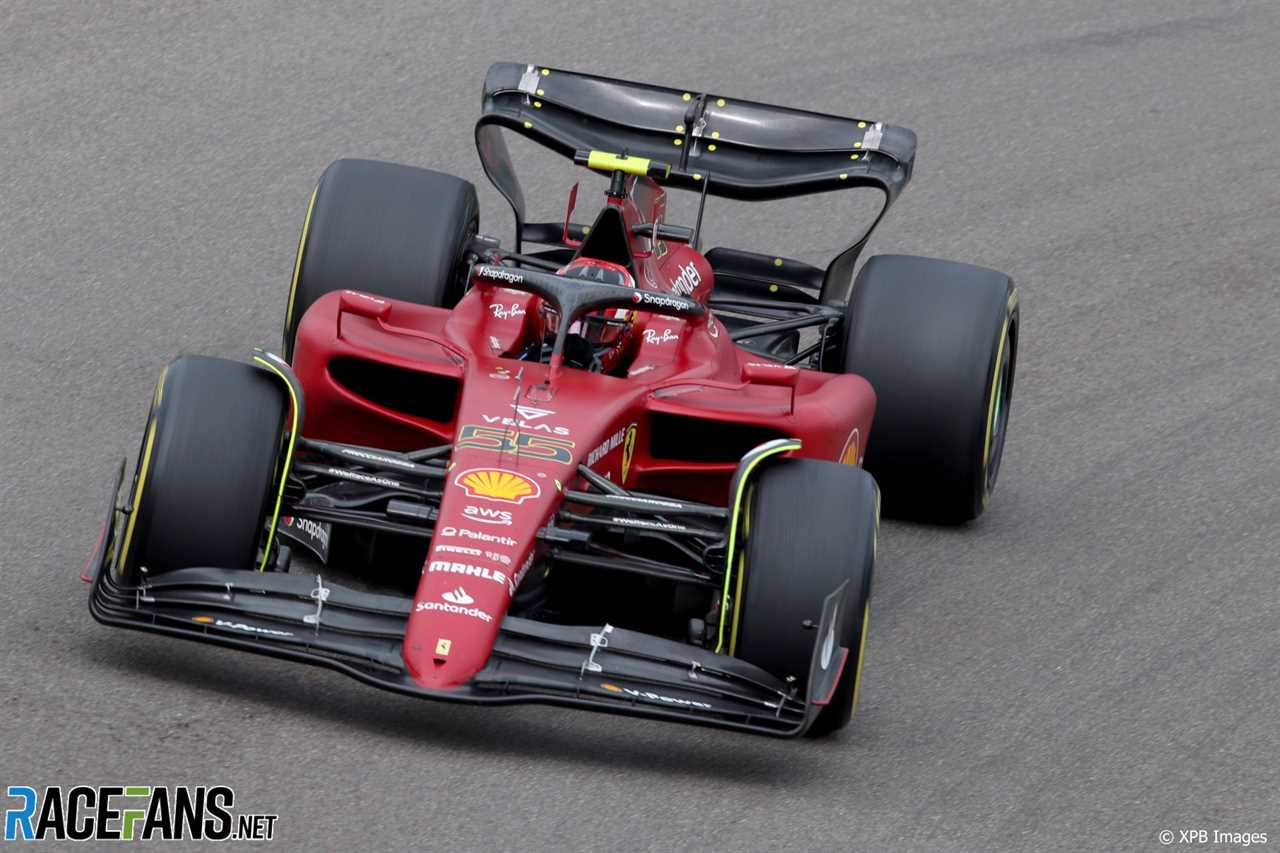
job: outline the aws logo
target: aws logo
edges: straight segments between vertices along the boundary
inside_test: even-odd
[[[512,512],[471,505],[466,505],[463,510],[464,515],[470,520],[482,523],[511,526],[513,522]]]
[[[523,474],[503,469],[475,468],[459,473],[454,481],[455,485],[463,489],[468,497],[511,503],[518,505],[531,498],[537,498],[540,494],[540,487],[535,480]]]

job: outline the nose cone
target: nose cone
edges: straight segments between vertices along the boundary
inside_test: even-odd
[[[646,387],[582,371],[566,374],[559,384],[551,383],[548,365],[511,362],[506,366],[478,359],[469,365],[456,417],[458,426],[430,547],[408,621],[402,653],[411,676],[424,687],[445,690],[465,685],[487,664],[514,591],[533,562],[538,533],[559,506],[562,488],[574,478],[577,465],[594,452],[606,454],[619,449],[626,429],[618,430],[623,413],[633,410],[647,392]],[[555,384],[554,394],[544,393],[547,384]]]
[[[426,563],[406,632],[404,656],[411,675],[422,685],[438,689],[450,689],[465,683],[487,662],[500,623],[509,603],[513,580],[508,574],[486,565],[450,559],[429,559]]]
[[[425,562],[406,632],[403,655],[412,677],[426,688],[451,689],[465,684],[486,664],[517,584],[530,563],[537,532],[555,503],[558,492],[554,479],[537,470],[540,466],[509,459],[498,460],[464,452],[456,454],[456,462],[448,478],[429,554]]]

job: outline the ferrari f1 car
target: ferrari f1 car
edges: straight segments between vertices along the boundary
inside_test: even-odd
[[[873,256],[852,274],[867,237],[911,177],[916,136],[902,127],[521,64],[496,64],[488,71],[475,136],[482,168],[515,212],[514,247],[481,234],[474,185],[425,168],[342,159],[325,170],[307,208],[285,312],[282,355],[260,350],[242,362],[187,355],[169,364],[156,386],[132,484],[120,496],[124,463],[90,568],[92,615],[102,623],[323,665],[398,693],[477,704],[547,703],[777,735],[829,733],[847,724],[859,699],[880,508],[899,517],[953,523],[975,518],[989,503],[1004,447],[1019,335],[1018,295],[1007,275],[974,266],[909,256]],[[768,253],[700,245],[706,198],[769,200],[854,187],[879,189],[884,205],[874,222],[825,268]],[[562,222],[529,222],[504,135],[520,133],[608,179],[599,205],[583,216],[574,186]],[[697,193],[696,221],[666,222],[667,191]]]

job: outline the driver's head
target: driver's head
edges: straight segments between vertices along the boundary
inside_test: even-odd
[[[603,371],[608,373],[617,365],[631,339],[635,320],[635,310],[620,308],[584,315],[572,324],[567,333],[583,338],[591,348]],[[594,259],[580,258],[572,261],[556,273],[562,276],[593,282],[635,288],[634,278],[626,268],[618,264]],[[546,332],[553,335],[559,330],[559,314],[544,302],[542,311]]]

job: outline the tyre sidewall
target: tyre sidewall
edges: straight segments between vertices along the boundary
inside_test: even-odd
[[[475,187],[469,181],[431,170],[380,161],[343,159],[330,164],[319,181],[295,262],[296,276],[286,308],[284,343],[286,357],[291,357],[298,324],[309,306],[328,292],[349,288],[387,298],[444,308],[452,307],[462,296],[465,286],[462,259],[465,247],[479,225],[478,202]]]
[[[1011,320],[1016,323],[1016,308],[1010,308],[1014,287],[1005,274],[972,265],[903,256],[877,256],[869,260],[860,273],[846,315],[845,370],[869,379],[877,395],[877,407],[864,464],[883,488],[886,513],[916,520],[955,523],[980,515],[988,498],[985,455],[997,355]]]
[[[155,433],[142,490],[135,508],[136,518],[128,553],[121,554],[124,579],[136,582],[142,565],[152,577],[186,566],[253,569],[265,530],[266,515],[278,489],[276,483],[287,406],[284,392],[277,380],[251,365],[220,359],[184,355],[167,368],[148,423],[154,422]]]
[[[744,546],[741,610],[733,653],[781,678],[793,677],[803,695],[809,671],[825,598],[842,583],[848,583],[838,616],[837,644],[849,648],[849,657],[837,688],[837,694],[850,676],[850,662],[858,660],[862,612],[871,592],[876,530],[876,488],[873,479],[861,469],[819,460],[786,459],[765,463],[749,497],[749,524]],[[806,619],[812,627],[801,627]]]

